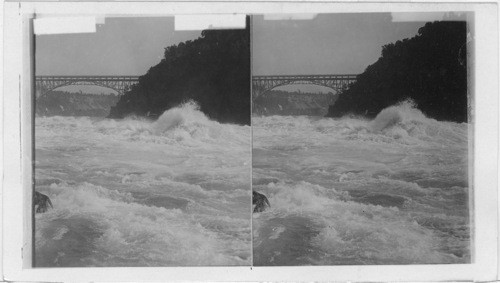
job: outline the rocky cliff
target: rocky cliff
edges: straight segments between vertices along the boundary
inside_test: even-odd
[[[194,101],[207,116],[216,121],[243,124],[250,124],[250,43],[249,20],[247,20],[247,28],[240,30],[207,30],[202,32],[201,37],[195,40],[183,42],[165,49],[164,57],[160,63],[154,66],[144,75],[140,77],[138,84],[133,86],[112,109],[109,118],[121,118],[131,115],[154,117],[159,117],[164,111],[177,106],[187,101]]]
[[[466,22],[436,22],[425,24],[414,38],[399,41],[383,46],[381,56],[376,63],[367,67],[354,84],[346,91],[340,94],[338,101],[329,108],[328,117],[338,117],[348,114],[363,115],[369,117],[375,117],[382,109],[405,100],[412,100],[424,114],[435,119],[459,122],[466,122],[468,118],[467,75],[467,45]]]

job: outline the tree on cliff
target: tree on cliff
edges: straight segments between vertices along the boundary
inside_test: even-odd
[[[110,118],[122,118],[128,115],[150,116],[157,117],[167,110],[189,100],[197,101],[201,111],[211,118],[220,122],[227,122],[243,124],[250,124],[250,44],[249,23],[247,19],[247,28],[242,30],[204,30],[198,39],[181,43],[166,48],[161,62],[152,68],[144,75],[140,77],[138,84],[133,86],[120,100],[116,106],[111,109]]]
[[[461,122],[467,122],[467,91],[466,22],[435,22],[425,24],[425,26],[419,29],[417,36],[383,46],[382,55],[376,63],[367,67],[364,73],[358,76],[358,80],[347,90],[342,93],[334,105],[330,106],[328,116],[333,117],[339,117],[349,113],[374,117],[383,109],[398,102],[408,99],[412,99],[420,110],[429,117],[441,120],[447,120]]]

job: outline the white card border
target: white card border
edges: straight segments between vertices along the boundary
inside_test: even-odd
[[[498,71],[498,9],[496,4],[466,3],[379,3],[373,2],[353,3],[223,2],[199,3],[178,2],[174,3],[156,2],[66,2],[62,3],[32,2],[7,2],[3,4],[4,10],[3,91],[3,146],[2,223],[3,279],[11,281],[74,281],[78,282],[99,281],[292,281],[486,281],[497,280],[498,230]],[[22,32],[22,16],[33,12],[63,14],[89,14],[158,15],[158,10],[164,14],[233,13],[261,14],[266,13],[314,13],[417,11],[474,11],[476,28],[475,55],[475,119],[474,139],[475,149],[474,183],[475,235],[475,260],[474,264],[452,265],[359,266],[271,267],[185,267],[145,268],[51,268],[41,269],[23,268],[22,260],[23,230],[23,198],[22,187],[26,185],[22,169],[27,161],[21,153],[23,141],[21,131],[22,120],[27,110],[22,108],[24,101],[20,94],[19,77],[23,77],[23,66],[26,62],[22,57],[23,37]]]

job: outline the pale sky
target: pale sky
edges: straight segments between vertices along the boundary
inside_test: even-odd
[[[379,58],[382,45],[413,36],[425,22],[393,22],[391,13],[358,13],[354,14],[319,14],[311,20],[264,20],[263,16],[253,16],[252,53],[253,73],[258,75],[269,74],[344,74],[358,74]],[[135,18],[106,18],[105,25],[97,25],[97,33],[50,35],[36,36],[36,75],[142,75],[152,66],[156,65],[162,58],[165,47],[199,37],[201,31],[174,31],[174,17],[153,18],[137,17]]]
[[[405,38],[414,37],[425,22],[393,22],[391,13],[357,13],[355,14],[320,14],[311,20],[264,20],[264,16],[254,16],[253,21],[253,32],[252,36],[253,46],[253,75],[314,74],[361,74],[367,66],[377,61],[381,54],[382,46]]]
[[[104,25],[98,25],[96,33],[50,35],[41,35],[36,37],[36,75],[144,75],[149,68],[159,63],[163,56],[164,48],[188,40],[197,39],[200,35],[201,31],[174,31],[174,17],[152,18],[139,17],[133,18],[106,18]]]
[[[355,14],[330,14],[308,15],[300,20],[279,20],[279,17],[266,17],[274,20],[264,20],[264,16],[254,16],[252,20],[252,74],[257,75],[313,74],[358,74],[363,72],[367,66],[374,63],[380,56],[383,45],[415,36],[419,28],[424,25],[426,21],[410,22],[399,21],[408,17],[404,15],[395,23],[390,13],[357,13]],[[163,58],[164,48],[183,41],[195,39],[200,36],[200,31],[174,31],[174,17],[151,18],[141,17],[129,18],[106,18],[105,24],[97,26],[97,33],[50,35],[36,36],[36,75],[143,75]]]

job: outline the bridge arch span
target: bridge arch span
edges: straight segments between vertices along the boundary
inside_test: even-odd
[[[70,82],[72,83],[67,83],[58,85],[52,88],[37,88],[37,98],[44,96],[50,92],[66,86],[77,85],[88,85],[101,87],[116,91],[119,95],[123,95],[123,90],[117,89],[113,87],[110,87],[104,84],[100,83],[92,83],[74,82]]]
[[[279,88],[284,86],[297,85],[310,85],[324,87],[334,91],[337,92],[340,90],[332,87],[332,86],[317,82],[305,81],[289,81],[281,84],[276,85],[271,88],[263,90],[261,93],[262,94],[269,91],[275,90]]]
[[[335,90],[336,92],[340,92],[348,88],[351,84],[357,80],[357,75],[290,75],[278,76],[272,75],[274,76],[252,76],[252,95],[254,99],[262,95],[266,92],[281,86],[297,84],[305,84],[323,86]]]
[[[55,89],[66,86],[73,85],[93,85],[108,88],[116,91],[119,95],[123,95],[130,87],[139,82],[139,77],[135,76],[36,76],[35,82],[36,86],[37,98],[42,96]]]

